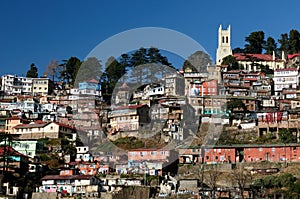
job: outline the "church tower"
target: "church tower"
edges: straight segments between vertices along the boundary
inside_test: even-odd
[[[226,30],[224,30],[222,29],[222,25],[220,25],[218,32],[218,46],[216,56],[216,65],[221,65],[222,61],[223,58],[229,55],[232,55],[231,44],[231,35],[230,24]]]

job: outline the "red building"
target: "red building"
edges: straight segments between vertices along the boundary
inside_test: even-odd
[[[202,82],[198,81],[194,81],[190,83],[190,96],[203,96],[201,95],[208,96],[214,96],[218,94],[218,92],[217,81],[213,79],[209,80],[203,81]]]

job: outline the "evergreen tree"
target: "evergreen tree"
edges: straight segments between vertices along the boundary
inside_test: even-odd
[[[102,76],[101,79],[101,84],[103,96],[106,101],[110,101],[111,97],[116,85],[120,78],[124,75],[120,70],[120,63],[113,57],[109,57],[106,63],[106,67],[105,72]]]
[[[149,63],[149,61],[147,55],[147,50],[144,48],[140,48],[140,49],[134,52],[131,57],[130,64],[133,68],[131,71],[131,77],[132,79],[136,79],[136,83],[139,85],[142,85],[142,81],[146,73],[146,71],[143,67],[143,65]]]
[[[252,32],[249,36],[245,38],[245,41],[249,43],[245,45],[245,51],[246,53],[257,54],[261,54],[263,50],[263,48],[265,44],[264,36],[264,32],[262,31],[255,31],[257,32]]]
[[[33,62],[30,66],[30,68],[27,72],[26,77],[35,78],[39,77],[38,76],[38,69]]]
[[[85,60],[87,61],[82,62],[76,76],[76,80],[74,85],[78,86],[79,81],[80,82],[87,81],[92,79],[99,80],[102,74],[101,65],[100,63],[101,61],[94,57],[90,57]]]
[[[268,37],[266,42],[265,49],[266,50],[265,54],[273,54],[273,50],[277,55],[278,48],[277,50],[277,44],[274,39],[275,38],[269,37]]]
[[[300,52],[300,34],[296,29],[295,31],[294,29],[290,31],[289,36],[289,54],[298,53]]]
[[[281,38],[279,39],[278,40],[278,41],[280,44],[279,50],[282,51],[286,52],[288,53],[290,49],[289,44],[289,38],[287,33],[283,33],[285,34],[281,34]]]
[[[234,56],[230,55],[225,57],[224,56],[222,63],[222,65],[228,65],[228,70],[227,68],[228,72],[230,70],[236,70],[240,69],[240,66],[238,62]]]
[[[78,70],[79,70],[81,63],[81,61],[76,57],[71,57],[67,60],[63,60],[63,63],[60,65],[64,68],[63,69],[60,74],[61,79],[66,83],[73,85],[75,85],[74,84]]]

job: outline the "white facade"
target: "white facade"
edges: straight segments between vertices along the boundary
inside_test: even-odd
[[[48,94],[49,88],[48,89],[49,85],[49,78],[33,78],[32,83],[32,95],[40,95],[44,96]]]
[[[288,89],[292,88],[296,89],[299,85],[299,81],[300,79],[299,70],[296,68],[289,68],[285,69],[279,69],[274,71],[274,77],[273,79],[274,83],[274,87],[275,95],[280,95],[280,94],[283,90],[284,89]]]
[[[5,75],[0,78],[2,79],[1,90],[2,91],[6,94],[11,95],[35,95],[37,94],[46,95],[48,94],[49,78],[37,78],[19,77],[15,75]]]
[[[226,30],[224,30],[222,29],[222,25],[220,25],[218,32],[218,46],[216,56],[216,63],[217,65],[221,65],[223,58],[229,55],[232,55],[231,44],[231,29],[230,24]]]
[[[14,75],[5,75],[1,77],[2,81],[1,90],[6,94],[31,94],[32,90],[32,78],[22,77],[18,77]]]

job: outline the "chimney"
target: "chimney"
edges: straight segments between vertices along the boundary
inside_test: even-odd
[[[285,52],[283,50],[282,53],[281,59],[285,61],[286,61]]]

